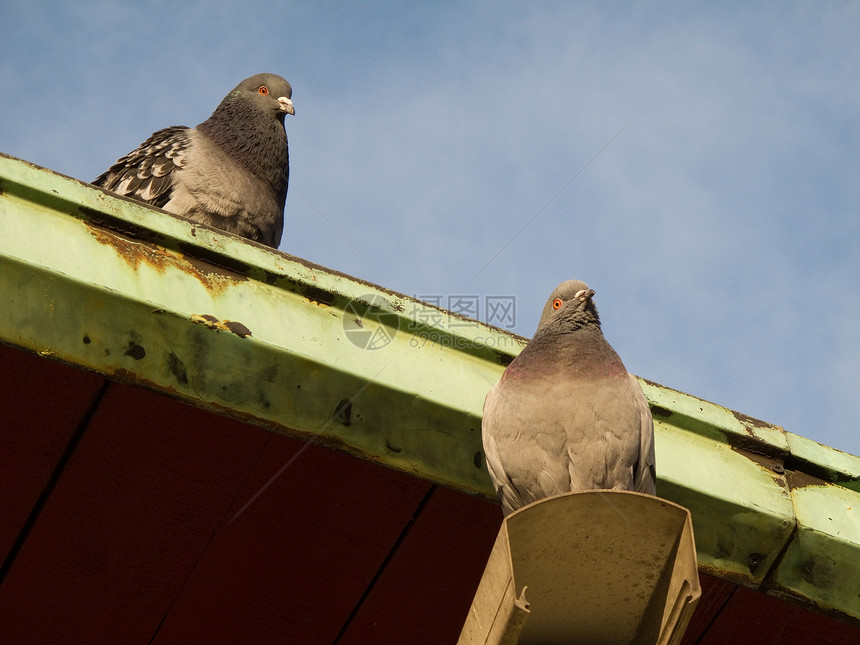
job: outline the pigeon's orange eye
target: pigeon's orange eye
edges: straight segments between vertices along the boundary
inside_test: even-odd
[[[264,85],[259,87],[258,92],[262,95],[268,95],[269,91],[268,87]]]
[[[558,309],[562,306],[563,302],[560,298],[555,298],[552,304],[553,308],[553,309],[557,310]]]

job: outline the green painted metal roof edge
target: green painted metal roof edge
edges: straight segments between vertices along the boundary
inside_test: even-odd
[[[10,306],[0,310],[0,341],[157,391],[294,436],[306,438],[464,491],[493,497],[480,445],[480,416],[484,396],[525,342],[523,338],[363,281],[112,195],[73,179],[0,154],[0,298]],[[848,620],[860,619],[860,591],[845,581],[860,581],[860,459],[769,424],[640,378],[655,418],[659,495],[691,509],[701,567],[714,575],[800,602]]]

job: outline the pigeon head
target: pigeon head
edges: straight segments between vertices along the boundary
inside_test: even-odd
[[[286,114],[295,115],[295,110],[291,100],[292,90],[289,82],[276,74],[262,73],[248,78],[239,83],[225,98],[222,104],[229,104],[244,103],[261,112],[269,114],[282,121]]]
[[[287,81],[278,75],[263,73],[247,78],[240,83],[225,97],[207,120],[196,127],[229,151],[248,147],[247,142],[259,143],[260,138],[272,137],[279,146],[286,146],[284,126],[284,118],[286,114],[295,115],[295,110],[291,100],[292,88]]]
[[[538,326],[537,332],[552,329],[563,332],[589,327],[601,328],[597,310],[593,301],[594,291],[584,282],[577,280],[568,280],[557,286],[550,296],[543,310]]]

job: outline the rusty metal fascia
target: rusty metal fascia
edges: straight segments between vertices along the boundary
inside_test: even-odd
[[[796,529],[779,562],[768,577],[764,586],[771,594],[794,600],[811,601],[816,609],[842,618],[857,619],[860,615],[860,558],[858,552],[860,535],[860,494],[850,489],[832,485],[801,472],[789,472],[788,477],[796,518]]]
[[[751,587],[759,587],[791,537],[795,522],[791,498],[782,475],[769,470],[746,455],[733,449],[728,443],[668,423],[655,416],[658,480],[657,491],[658,495],[689,508],[692,514],[700,566],[709,573]]]
[[[96,188],[18,160],[0,156],[0,299],[0,341],[46,355],[300,437],[314,437],[320,442],[463,490],[493,495],[480,452],[480,420],[483,397],[524,341],[520,338],[385,289],[126,200],[115,198]]]
[[[801,471],[830,483],[834,483],[860,493],[860,457],[826,446],[812,440],[786,431],[786,436],[790,449],[790,455],[786,465],[793,470]]]
[[[298,437],[314,437],[322,443],[461,490],[493,497],[481,450],[480,419],[484,396],[525,342],[522,338],[366,282],[109,194],[73,179],[0,154],[0,299],[0,340]],[[789,433],[780,428],[649,381],[640,380],[655,417],[659,495],[691,509],[702,569],[751,587],[779,586],[780,592],[821,606],[815,594],[780,569],[789,561],[803,562],[811,545],[826,548],[828,543],[799,538],[797,500],[786,481],[786,474],[805,471],[824,480],[823,494],[837,499],[859,483],[857,459]],[[860,558],[860,537],[855,533],[840,538],[855,558]],[[378,349],[361,349],[361,338]]]

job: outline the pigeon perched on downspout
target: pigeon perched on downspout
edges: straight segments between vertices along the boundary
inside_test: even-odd
[[[618,355],[604,338],[593,299],[594,293],[583,281],[570,280],[559,285],[546,302],[535,336],[509,366],[485,398],[482,427],[483,444],[488,468],[506,515],[527,504],[549,496],[576,491],[608,489],[629,490],[655,494],[655,469],[653,423],[648,405],[638,382],[626,369]]]

